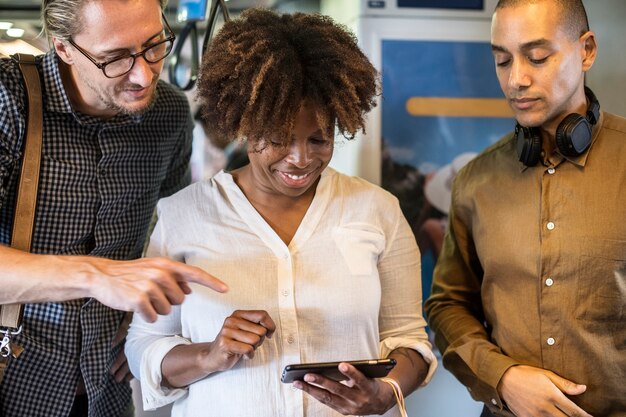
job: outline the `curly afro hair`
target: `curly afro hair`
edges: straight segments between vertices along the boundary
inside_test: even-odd
[[[295,118],[304,100],[313,105],[319,125],[327,138],[333,138],[335,125],[341,134],[350,139],[364,126],[364,115],[375,106],[375,99],[379,89],[378,73],[358,46],[355,36],[345,27],[322,15],[298,13],[280,15],[270,10],[254,8],[244,11],[239,18],[226,23],[212,41],[203,58],[198,85],[198,96],[201,102],[201,114],[210,133],[224,140],[246,139],[255,145],[270,140],[275,143],[286,145],[290,142]]]

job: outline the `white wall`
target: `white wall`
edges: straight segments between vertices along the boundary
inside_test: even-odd
[[[603,110],[612,112],[626,117],[626,54],[624,50],[624,43],[626,39],[626,2],[622,0],[583,0],[588,13],[591,28],[596,34],[599,47],[598,56],[594,65],[588,73],[587,82],[598,98]]]

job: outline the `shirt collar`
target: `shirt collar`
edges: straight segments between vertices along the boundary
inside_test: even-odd
[[[594,145],[599,135],[604,119],[604,113],[600,111],[600,117],[598,121],[592,128],[592,141],[589,147],[581,154],[577,156],[565,156],[560,153],[557,148],[555,153],[549,158],[548,157],[549,166],[556,166],[566,160],[580,167],[584,167],[587,161],[590,150]],[[521,162],[519,162],[520,166],[520,172],[525,171],[528,167]]]
[[[63,85],[58,65],[58,57],[54,49],[50,49],[43,57],[42,64],[45,84],[47,93],[46,108],[46,112],[67,113],[74,113],[68,96]]]

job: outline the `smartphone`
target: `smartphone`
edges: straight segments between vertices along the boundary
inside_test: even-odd
[[[282,383],[291,383],[295,380],[303,380],[305,374],[310,373],[318,374],[337,381],[345,380],[348,378],[338,370],[338,365],[342,362],[326,362],[324,363],[314,363],[294,364],[288,365],[284,368],[281,379]],[[386,376],[393,368],[396,364],[395,359],[388,358],[386,359],[376,359],[349,361],[342,361],[352,365],[367,377],[372,378],[377,378]]]

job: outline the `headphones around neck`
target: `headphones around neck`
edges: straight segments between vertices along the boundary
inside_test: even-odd
[[[561,154],[565,156],[578,156],[585,152],[591,143],[592,139],[592,126],[598,122],[600,115],[600,105],[594,93],[587,87],[585,87],[585,94],[589,102],[585,117],[577,113],[570,114],[563,119],[557,128],[555,138],[557,147]],[[515,130],[517,152],[519,160],[527,166],[535,166],[539,161],[541,156],[542,146],[542,141],[538,128],[529,128],[521,126],[517,122]]]

